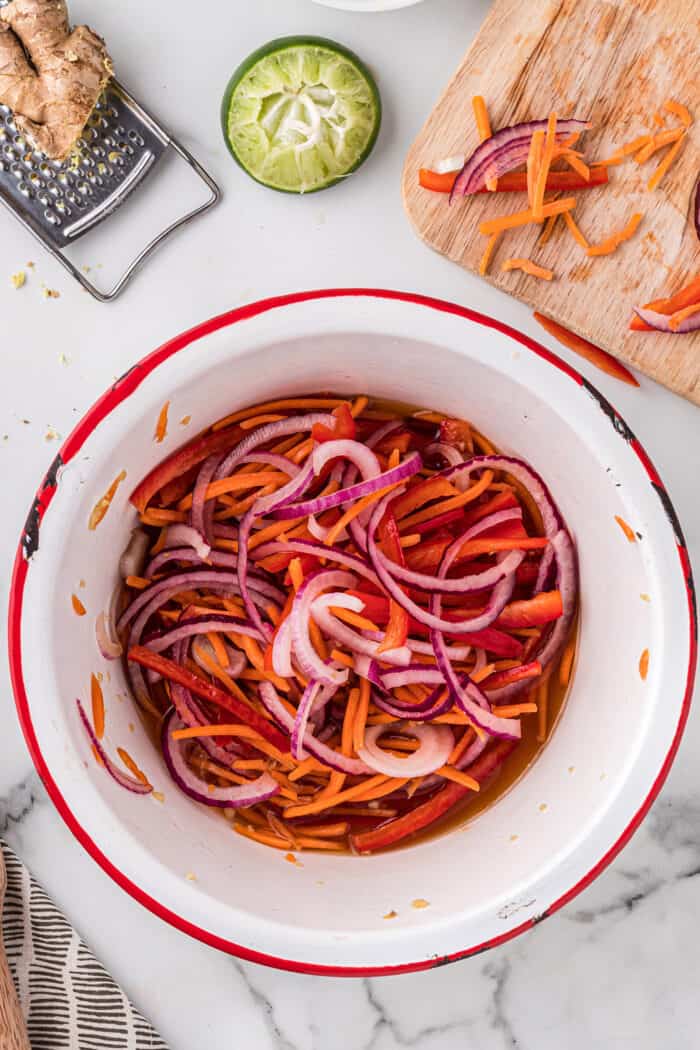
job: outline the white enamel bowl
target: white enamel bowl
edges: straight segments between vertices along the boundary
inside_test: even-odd
[[[372,13],[393,10],[413,5],[422,1],[420,0],[314,0],[320,5],[353,12]]]
[[[686,717],[695,663],[691,581],[682,537],[663,486],[625,425],[574,370],[537,345],[492,321],[444,303],[388,292],[307,293],[234,311],[172,341],[134,367],[93,407],[74,431],[40,490],[15,567],[10,614],[11,663],[19,713],[33,759],[59,811],[87,850],[121,886],[163,918],[212,945],[250,959],[309,972],[363,975],[423,968],[504,940],[561,906],[594,877],[629,837],[658,791],[672,760]],[[164,455],[219,417],[251,402],[313,390],[366,391],[469,417],[503,449],[523,455],[550,484],[578,543],[582,592],[580,648],[572,691],[551,742],[519,783],[473,823],[426,842],[384,855],[364,857],[303,854],[303,867],[289,864],[282,854],[236,835],[219,816],[198,806],[176,790],[135,716],[120,665],[100,659],[93,623],[115,588],[117,559],[135,522],[128,492]],[[165,796],[165,802],[128,794],[96,764],[76,715],[75,696],[88,697],[91,671],[106,673],[107,747],[125,746]],[[97,530],[87,531],[89,511],[122,469],[128,474]],[[170,430],[162,446],[153,439],[155,420],[164,401],[170,400]],[[76,590],[88,610],[85,617],[73,615],[69,598]],[[638,664],[645,648],[650,651],[649,675],[642,681]],[[614,516],[629,523],[639,538],[629,543]],[[427,899],[430,907],[412,908],[415,898]]]

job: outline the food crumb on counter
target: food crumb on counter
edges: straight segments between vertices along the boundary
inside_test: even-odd
[[[42,291],[43,297],[46,299],[56,299],[60,298],[61,293],[57,290],[46,287],[48,286],[43,286]]]
[[[398,916],[398,912],[392,909],[384,915],[383,914],[383,919],[386,920],[394,919]]]
[[[541,803],[538,808],[540,812],[546,812],[549,806],[545,803]]]
[[[25,285],[26,281],[26,275],[24,271],[19,271],[13,274],[12,274],[10,279],[13,286],[16,290],[20,289]]]
[[[301,867],[303,867],[303,865],[293,853],[289,852],[285,854],[284,859],[291,864]]]
[[[151,797],[162,804],[165,800],[165,797],[163,793],[155,790],[151,792]]]
[[[640,595],[640,599],[648,603],[651,601],[649,594],[645,593],[641,593]]]
[[[411,902],[411,906],[415,909],[422,909],[426,908],[430,906],[430,902],[422,898],[416,898]]]
[[[187,881],[196,882],[197,880],[197,876],[192,872],[188,872],[185,877]]]
[[[27,268],[32,269],[36,268],[35,267],[35,263],[32,261],[28,261],[26,264]]]
[[[56,440],[61,438],[60,433],[53,428],[50,424],[45,435],[45,440],[48,441]]]
[[[185,426],[189,425],[191,421],[191,415],[185,415],[180,421],[180,425]]]
[[[70,358],[63,352],[59,352],[58,356],[58,360],[61,365],[66,366],[70,365]]]
[[[517,842],[519,839],[519,835],[515,834],[511,834],[509,841],[513,843]]]
[[[569,766],[568,769],[569,774],[573,774],[575,770],[575,768],[572,764],[572,766]]]

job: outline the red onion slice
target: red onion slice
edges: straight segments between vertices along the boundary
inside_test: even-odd
[[[364,603],[354,596],[340,593],[331,595],[326,595],[313,601],[310,612],[315,621],[325,634],[339,641],[355,652],[380,660],[384,663],[405,667],[410,662],[410,650],[405,646],[390,650],[379,652],[379,647],[384,636],[380,633],[376,642],[365,635],[359,634],[337,619],[328,610],[328,605],[337,605],[359,613],[364,609]],[[337,573],[338,576],[346,574]]]
[[[362,761],[345,756],[324,744],[307,729],[303,742],[304,751],[331,769],[351,775],[365,775],[373,771]],[[259,686],[259,694],[262,704],[275,720],[280,727],[291,734],[294,724],[294,719],[280,699],[272,683],[268,682],[261,682]]]
[[[92,746],[98,755],[109,775],[122,787],[133,793],[143,795],[150,794],[153,790],[152,786],[126,774],[111,760],[95,733],[88,717],[80,700],[76,698],[76,703],[81,720]]]
[[[379,587],[379,579],[364,558],[332,546],[327,546],[319,541],[300,539],[292,539],[284,541],[272,541],[255,549],[252,556],[256,560],[261,560],[271,555],[281,553],[294,553],[307,554],[338,563],[369,580]]]
[[[145,640],[145,645],[154,652],[162,652],[181,641],[203,634],[232,631],[261,641],[261,636],[257,629],[249,622],[232,614],[213,612],[211,616],[206,615],[191,617],[179,620],[175,627],[158,633]]]
[[[433,442],[425,447],[424,454],[429,456],[436,455],[440,456],[451,466],[459,465],[464,461],[464,457],[458,449],[443,442]]]
[[[385,568],[379,557],[380,553],[375,540],[375,533],[390,500],[394,498],[394,493],[390,493],[376,505],[370,520],[367,533],[368,551],[371,562],[384,588],[395,601],[419,622],[435,630],[453,633],[468,633],[481,630],[491,625],[506,605],[513,591],[515,579],[514,573],[501,580],[494,588],[489,597],[485,610],[481,613],[469,619],[460,621],[448,621],[431,611],[427,611],[411,599]],[[446,564],[445,573],[456,557],[465,541],[468,532],[457,538],[444,554],[442,565]]]
[[[105,613],[101,611],[96,618],[95,631],[98,648],[101,654],[105,659],[112,660],[119,658],[123,652],[123,648],[120,643],[112,638],[108,629]]]
[[[654,330],[674,335],[679,335],[700,330],[700,311],[687,317],[679,323],[677,328],[671,328],[670,323],[670,316],[645,308],[633,307],[635,314]]]
[[[421,684],[437,685],[445,683],[444,677],[437,667],[424,664],[411,664],[405,668],[399,669],[386,669],[380,672],[381,679],[385,688],[390,690],[410,685]]]
[[[435,591],[451,594],[466,594],[492,588],[502,579],[513,574],[524,559],[525,551],[511,550],[503,561],[479,573],[456,578],[441,579],[436,575],[429,575],[413,571],[391,560],[377,547],[377,556],[384,568],[394,578],[408,585],[431,593]]]
[[[122,579],[126,579],[126,577],[139,575],[141,568],[144,563],[150,542],[148,535],[139,527],[132,530],[130,539],[119,560],[119,573]]]
[[[383,750],[378,746],[377,740],[388,731],[396,733],[398,728],[394,726],[389,727],[381,725],[366,726],[363,746],[358,749],[358,754],[375,772],[391,777],[407,778],[430,775],[446,763],[454,745],[454,736],[447,725],[418,725],[413,727],[406,733],[419,741],[419,748],[402,759]]]
[[[309,514],[307,521],[307,528],[313,538],[323,543],[331,530],[332,526],[323,526],[318,522],[313,514]],[[349,538],[347,532],[344,527],[336,538],[339,543]]]
[[[309,621],[312,605],[322,592],[335,587],[352,587],[355,583],[355,577],[343,571],[322,570],[307,577],[302,584],[295,596],[289,618],[291,625],[292,645],[294,654],[304,675],[308,678],[314,678],[325,684],[342,685],[348,680],[348,668],[338,669],[323,661],[316,652],[309,635]]]
[[[169,549],[174,547],[189,546],[195,551],[201,561],[208,560],[211,550],[211,546],[205,539],[203,533],[195,527],[181,523],[177,523],[168,527],[165,539],[165,549]]]
[[[207,509],[206,502],[206,492],[215,475],[217,467],[221,460],[221,453],[215,453],[206,458],[202,464],[197,475],[193,491],[190,515],[190,523],[194,532],[207,539],[211,536],[211,529],[213,522],[213,502]]]
[[[262,445],[288,435],[311,431],[316,422],[333,429],[337,421],[335,416],[329,413],[310,413],[305,415],[288,417],[282,420],[257,427],[236,446],[221,462],[215,474],[216,479],[230,475],[232,470],[248,453]]]
[[[320,682],[311,680],[307,685],[299,701],[291,735],[291,753],[293,758],[298,761],[302,761],[305,756],[303,745],[307,730],[307,726],[314,702],[321,687]]]
[[[280,625],[277,630],[272,645],[272,666],[274,673],[281,677],[288,678],[292,677],[293,671],[291,660],[292,639],[290,618],[288,616]]]
[[[199,554],[193,549],[189,547],[164,549],[153,558],[143,570],[143,577],[152,578],[164,565],[174,561],[197,564],[201,564],[202,560]],[[236,569],[238,562],[238,557],[234,553],[217,551],[211,549],[205,561],[211,566],[218,568]]]
[[[450,692],[441,676],[441,682],[425,700],[414,705],[400,703],[392,696],[376,690],[373,693],[373,701],[378,708],[394,717],[419,722],[429,721],[451,710],[454,702]]]
[[[471,474],[478,470],[490,469],[503,471],[515,478],[530,494],[537,506],[542,518],[545,534],[551,537],[564,525],[563,518],[544,481],[526,462],[514,457],[495,455],[481,455],[467,460],[462,466],[449,468],[442,472],[442,476],[446,477],[462,491],[466,490]]]
[[[407,479],[420,471],[423,465],[419,453],[412,453],[397,466],[375,476],[329,494],[286,506],[272,512],[272,517],[278,520],[288,520],[323,512],[339,505],[364,497],[385,487]],[[333,442],[326,442],[320,449],[328,448]]]
[[[467,160],[456,178],[450,197],[450,202],[457,197],[474,194],[485,185],[487,178],[496,178],[527,161],[533,134],[538,130],[547,131],[548,120],[537,120],[513,125],[501,129],[490,138],[481,143]],[[582,131],[590,126],[589,122],[573,119],[556,121],[556,140],[558,144],[573,133]]]
[[[254,805],[270,798],[279,793],[280,789],[279,784],[266,771],[249,783],[227,787],[215,787],[200,778],[191,770],[186,761],[183,745],[184,741],[174,740],[171,734],[184,726],[174,710],[164,720],[161,738],[163,755],[172,779],[181,790],[192,799],[210,807],[225,808],[235,808]]]

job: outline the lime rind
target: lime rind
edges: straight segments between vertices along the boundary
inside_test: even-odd
[[[357,168],[371,151],[378,132],[381,115],[379,96],[373,80],[358,58],[339,45],[319,38],[291,38],[273,43],[253,54],[233,76],[225,97],[222,114],[225,137],[235,158],[252,177],[270,187],[289,192],[308,193],[330,186]]]

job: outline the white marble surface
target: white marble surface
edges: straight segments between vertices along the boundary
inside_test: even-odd
[[[176,130],[222,183],[225,203],[157,255],[120,302],[108,307],[91,302],[7,215],[0,215],[0,311],[3,337],[0,394],[0,461],[5,497],[0,523],[0,595],[6,604],[10,562],[30,499],[59,439],[115,375],[162,340],[212,314],[255,298],[303,288],[362,284],[416,290],[475,306],[541,337],[527,310],[433,255],[416,240],[402,214],[399,183],[403,154],[486,12],[488,0],[435,0],[385,15],[353,15],[316,6],[308,0],[208,0],[195,6],[156,0],[111,4],[74,0],[73,16],[88,19],[108,37],[120,77]],[[698,1046],[696,998],[700,971],[700,791],[696,774],[700,750],[700,712],[694,711],[670,778],[645,824],[611,868],[567,908],[515,942],[471,960],[415,976],[365,981],[322,979],[274,972],[222,956],[161,923],[120,891],[77,845],[48,802],[34,773],[14,716],[4,648],[1,656],[0,829],[175,1049],[244,1047],[248,1050],[458,1050],[550,1050],[587,1048],[689,1050]],[[268,192],[247,179],[230,160],[219,134],[218,105],[227,77],[243,55],[272,36],[309,31],[334,37],[355,48],[378,73],[385,106],[384,130],[368,166],[339,188],[301,200]],[[616,404],[641,437],[671,489],[697,568],[700,551],[700,506],[692,455],[700,440],[700,412],[645,380],[636,392],[576,361]],[[24,289],[13,291],[8,276],[31,259],[37,263]],[[104,242],[82,257],[92,267],[108,260]],[[43,299],[41,282],[60,291],[60,299]]]

